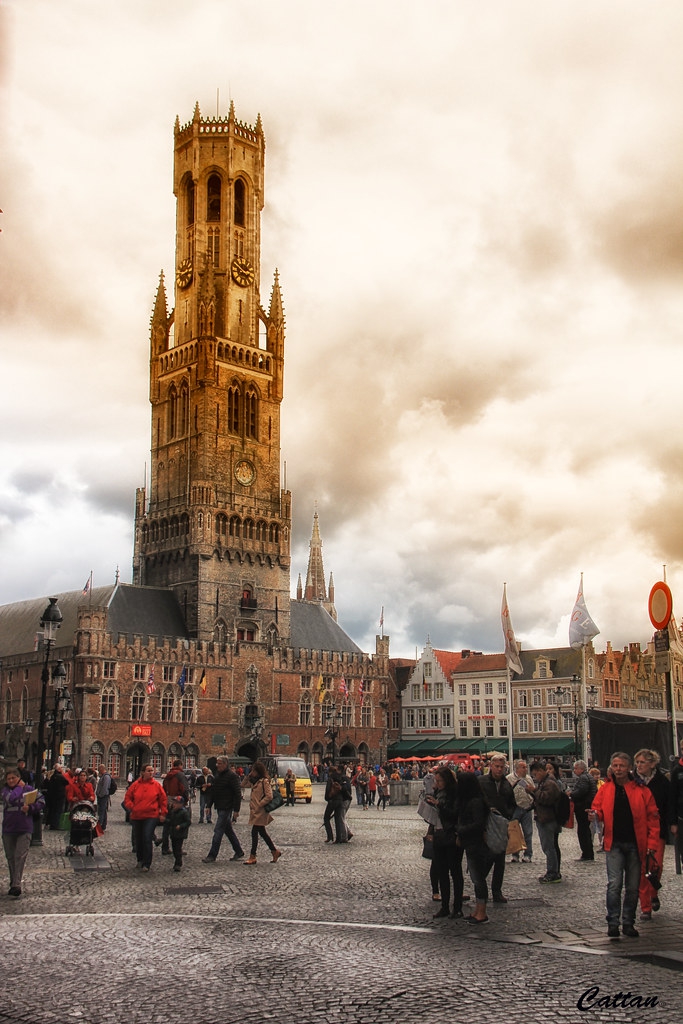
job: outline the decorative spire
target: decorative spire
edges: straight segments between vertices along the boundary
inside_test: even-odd
[[[322,542],[319,530],[318,513],[316,508],[314,515],[304,599],[309,602],[320,602],[336,622],[337,615],[332,596],[327,593],[325,583],[325,578],[322,553]]]
[[[269,312],[268,316],[271,321],[279,325],[284,323],[284,316],[278,269],[276,268],[274,276],[274,281],[271,293]]]
[[[234,102],[231,98],[230,102],[228,118],[229,121],[235,121],[235,113]]]
[[[156,294],[153,312],[151,320],[152,325],[157,326],[163,326],[165,330],[167,324],[168,316],[167,298],[166,294],[163,269],[160,273],[159,282]]]
[[[199,122],[201,118],[200,109],[198,101],[196,101],[193,117],[193,122]]]
[[[297,601],[303,601],[303,590],[301,573],[299,573],[298,576],[296,595]]]

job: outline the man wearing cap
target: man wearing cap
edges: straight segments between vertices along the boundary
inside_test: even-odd
[[[206,800],[209,810],[213,807],[216,811],[216,822],[211,847],[207,856],[203,859],[203,863],[214,863],[218,856],[223,836],[226,835],[234,851],[231,860],[238,861],[244,857],[244,852],[232,824],[237,821],[241,805],[242,792],[238,776],[230,767],[228,757],[219,755],[216,760],[216,772],[206,794]]]
[[[528,777],[528,766],[524,760],[516,760],[514,764],[514,770],[506,777],[512,787],[515,799],[516,806],[513,818],[519,821],[523,834],[526,848],[523,854],[513,854],[510,862],[514,863],[525,862],[531,863],[532,859],[533,835],[533,792],[535,788],[533,781]]]
[[[485,801],[489,810],[496,808],[504,818],[510,820],[515,812],[516,804],[514,793],[511,785],[505,776],[507,763],[505,755],[501,753],[495,753],[491,756],[489,772],[479,778],[479,784]],[[493,902],[500,903],[509,902],[502,892],[506,858],[506,853],[504,849],[500,854],[493,856],[493,871],[491,885]]]

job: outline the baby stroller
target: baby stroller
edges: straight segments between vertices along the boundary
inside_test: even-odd
[[[74,804],[69,813],[70,821],[70,830],[69,843],[66,848],[65,855],[71,856],[78,851],[79,846],[86,846],[86,856],[94,856],[93,840],[97,834],[98,819],[95,807],[92,802],[83,800]]]

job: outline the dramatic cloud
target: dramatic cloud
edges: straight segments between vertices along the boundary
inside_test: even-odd
[[[280,272],[287,322],[282,456],[295,509],[292,586],[305,571],[314,505],[318,505],[326,571],[334,573],[339,619],[359,644],[372,651],[382,605],[394,655],[409,655],[427,639],[441,647],[501,650],[500,599],[505,580],[517,633],[526,645],[567,642],[567,625],[582,570],[591,615],[615,646],[649,639],[646,598],[664,563],[678,605],[683,584],[683,541],[677,525],[683,492],[683,447],[678,443],[683,334],[683,133],[681,125],[683,10],[678,3],[505,0],[415,3],[353,0],[341,6],[288,0],[92,3],[82,0],[10,0],[4,6],[2,225],[3,402],[0,483],[0,601],[82,587],[92,567],[96,582],[131,578],[133,501],[149,458],[148,325],[160,270],[172,279],[175,214],[171,175],[173,122],[190,120],[196,100],[205,114],[225,113],[232,97],[238,118],[252,124],[261,113],[267,140],[266,206],[262,224],[261,300],[267,303],[276,267]]]

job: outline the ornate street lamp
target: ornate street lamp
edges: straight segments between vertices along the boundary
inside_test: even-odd
[[[41,675],[41,693],[35,773],[35,788],[40,789],[42,781],[43,760],[45,753],[45,728],[46,722],[47,688],[50,678],[49,665],[50,653],[55,644],[57,632],[63,621],[62,615],[57,605],[57,597],[49,599],[49,604],[41,615],[40,626],[43,631],[43,642],[45,653],[44,663]],[[34,819],[34,829],[32,844],[37,846],[42,845],[42,818],[38,814]]]
[[[341,731],[342,717],[341,710],[338,710],[336,703],[327,706],[327,709],[324,715],[324,721],[328,723],[325,731],[325,735],[330,737],[332,748],[332,764],[336,766],[336,741]]]

